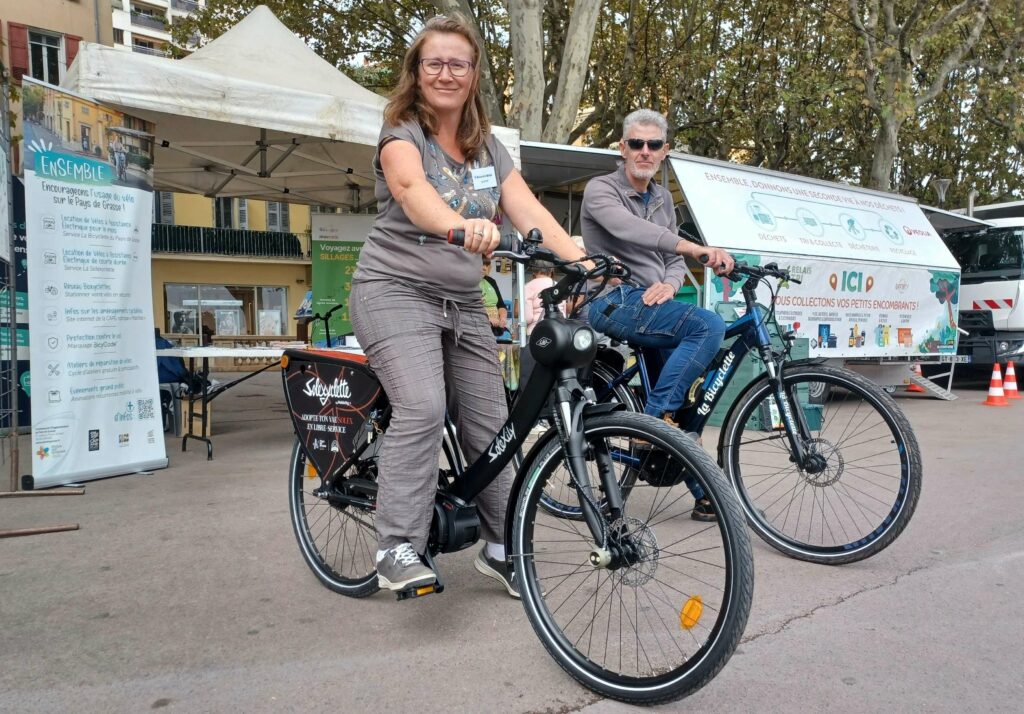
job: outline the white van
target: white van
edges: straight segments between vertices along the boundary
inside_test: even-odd
[[[944,240],[961,267],[959,326],[970,334],[959,339],[958,354],[970,356],[972,365],[983,368],[997,362],[1024,361],[1024,222],[1024,201],[975,208],[973,217],[983,219],[992,225],[986,227],[945,233]]]

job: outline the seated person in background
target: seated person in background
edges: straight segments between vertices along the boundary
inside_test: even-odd
[[[679,238],[671,192],[653,180],[669,152],[666,118],[653,110],[641,109],[625,117],[620,151],[625,162],[613,173],[590,180],[585,190],[581,210],[581,223],[587,251],[616,256],[633,269],[633,277],[642,287],[626,285],[607,286],[589,307],[588,318],[593,327],[611,338],[661,352],[665,363],[647,399],[645,413],[670,420],[684,403],[691,385],[699,379],[720,348],[725,329],[724,321],[714,312],[673,300],[686,276],[685,258],[702,259],[720,275],[732,271],[734,258],[722,249],[702,246]],[[717,519],[711,504],[696,481],[686,479],[696,501],[691,515],[695,520],[710,521]]]
[[[498,285],[490,275],[492,260],[486,256],[482,259],[482,277],[480,285],[484,307],[491,325],[492,333],[497,337],[504,335],[507,330],[508,311]]]
[[[524,312],[527,334],[531,334],[535,325],[543,316],[542,305],[540,295],[542,291],[554,285],[553,274],[553,265],[537,262],[534,268],[534,277],[524,286],[525,296],[525,305]],[[560,304],[559,309],[564,311],[564,307]]]
[[[182,357],[162,356],[157,356],[158,380],[160,384],[175,383],[190,384],[190,375]],[[161,335],[159,328],[155,328],[155,343],[156,349],[169,349],[177,346]]]

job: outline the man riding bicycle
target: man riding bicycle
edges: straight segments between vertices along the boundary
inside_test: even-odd
[[[685,257],[703,260],[720,275],[733,270],[733,257],[723,249],[698,245],[678,237],[672,194],[653,180],[668,152],[666,117],[646,108],[629,113],[623,123],[623,138],[620,149],[624,162],[614,173],[591,180],[584,191],[581,215],[583,235],[587,252],[613,255],[632,267],[633,277],[644,287],[621,285],[606,288],[590,305],[588,319],[593,327],[611,338],[661,352],[664,362],[658,380],[648,396],[645,413],[661,418],[670,418],[684,404],[689,387],[701,376],[719,349],[726,329],[723,320],[714,312],[672,300],[686,277]],[[698,484],[686,480],[696,500],[692,515],[695,520],[714,521],[717,515]]]

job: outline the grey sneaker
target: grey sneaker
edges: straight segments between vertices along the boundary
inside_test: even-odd
[[[378,583],[381,588],[393,591],[401,591],[413,587],[421,587],[436,582],[436,574],[424,564],[410,543],[406,542],[387,550],[381,560],[377,563]]]
[[[515,571],[509,568],[506,562],[490,558],[484,546],[473,563],[477,571],[500,582],[511,596],[516,599],[520,598],[518,582]]]

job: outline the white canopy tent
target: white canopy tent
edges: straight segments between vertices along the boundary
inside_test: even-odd
[[[321,58],[279,21],[267,7],[259,6],[228,32],[183,59],[174,60],[133,53],[84,42],[62,85],[90,98],[156,124],[155,172],[155,188],[208,195],[332,205],[356,210],[372,201],[373,180],[370,163],[383,120],[384,98],[364,88]],[[494,131],[519,165],[519,135],[515,130],[495,126]]]

